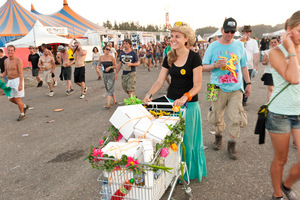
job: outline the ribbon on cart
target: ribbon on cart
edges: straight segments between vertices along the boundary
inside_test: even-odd
[[[120,126],[119,130],[121,130],[124,126],[130,122],[138,119],[147,118],[151,121],[152,121],[156,118],[147,111],[149,113],[145,113],[144,110],[143,110],[139,108],[137,108],[138,110],[144,114],[144,116],[139,117],[131,119],[126,122],[122,125]]]
[[[160,117],[158,119],[161,119],[164,120],[163,123],[165,123],[166,121],[170,120],[170,121],[180,121],[180,119],[179,118],[176,118],[176,119],[172,118],[172,116],[164,117],[164,116]],[[171,118],[172,118],[172,119]]]

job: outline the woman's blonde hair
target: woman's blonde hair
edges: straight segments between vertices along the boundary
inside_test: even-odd
[[[290,27],[292,29],[299,25],[300,23],[300,10],[296,12],[286,21],[285,27],[287,30],[287,27]]]
[[[183,22],[175,22],[173,27],[169,27],[169,29],[172,31],[170,32],[174,31],[182,33],[188,40],[185,45],[188,49],[195,44],[196,40],[195,32],[187,23]],[[171,67],[173,63],[177,60],[178,56],[175,50],[173,49],[167,54],[168,58],[168,65]]]

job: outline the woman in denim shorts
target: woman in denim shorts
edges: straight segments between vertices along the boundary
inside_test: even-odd
[[[92,68],[95,68],[97,75],[98,79],[96,80],[101,80],[102,77],[101,76],[100,69],[99,71],[98,64],[100,55],[99,51],[97,47],[94,47],[92,51],[93,51],[92,58]]]
[[[269,106],[269,112],[267,118],[266,128],[268,129],[271,139],[274,151],[274,158],[270,167],[270,171],[274,192],[272,196],[272,200],[279,199],[283,199],[283,193],[286,195],[287,199],[292,200],[298,199],[291,188],[294,183],[300,179],[300,160],[292,166],[287,177],[283,181],[283,170],[288,158],[290,135],[292,135],[297,146],[300,146],[300,77],[299,73],[300,69],[300,11],[296,11],[286,22],[285,26],[287,31],[283,36],[283,43],[270,50],[269,55],[271,68],[274,84],[274,91],[270,99],[272,99],[286,86],[290,83],[288,87],[279,94]],[[298,148],[298,158],[300,158],[300,148]]]

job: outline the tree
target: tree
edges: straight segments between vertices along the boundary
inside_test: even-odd
[[[119,30],[119,27],[116,21],[114,21],[114,25],[113,29],[115,30]]]
[[[218,29],[219,28],[209,26],[209,27],[200,28],[196,29],[195,34],[197,35],[201,35],[202,36],[207,33],[213,33],[217,31]]]
[[[112,29],[112,23],[108,20],[105,22],[103,22],[103,26],[108,29]]]

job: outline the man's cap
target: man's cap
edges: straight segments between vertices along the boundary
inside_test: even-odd
[[[57,49],[57,51],[61,51],[65,50],[65,47],[63,45],[59,45]]]
[[[225,32],[231,31],[235,31],[236,33],[237,29],[237,24],[236,20],[231,17],[229,18],[228,18],[224,21],[223,26]]]
[[[252,32],[252,29],[250,25],[245,25],[242,30],[244,32]]]

